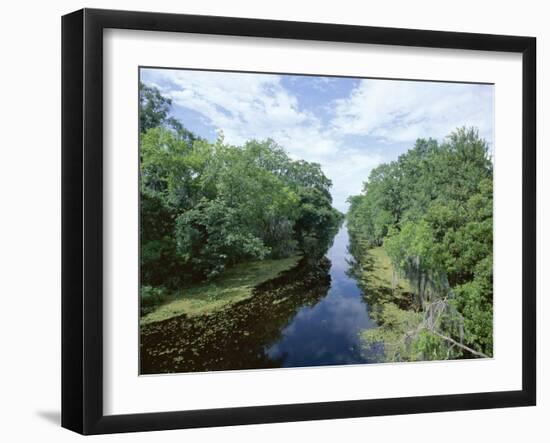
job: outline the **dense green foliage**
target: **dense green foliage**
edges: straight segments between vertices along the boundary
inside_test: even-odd
[[[400,315],[406,328],[391,328],[382,321],[382,325],[395,341],[396,329],[403,336],[407,335],[407,353],[399,352],[401,359],[432,359],[471,356],[467,348],[486,355],[492,355],[492,259],[493,255],[492,190],[493,169],[486,142],[479,137],[476,130],[460,128],[441,143],[431,139],[419,139],[413,148],[393,162],[379,166],[372,171],[361,195],[351,197],[347,223],[352,243],[352,253],[360,263],[368,249],[383,245],[393,264],[409,281],[415,297],[415,306],[423,315],[416,328],[410,329],[411,315]],[[398,318],[396,307],[385,308],[388,318]],[[380,336],[383,330],[370,332],[370,340]]]
[[[214,278],[235,264],[253,260],[285,258],[297,253],[309,257],[323,257],[343,217],[332,205],[330,192],[331,182],[325,177],[318,164],[291,160],[283,149],[271,140],[246,142],[242,147],[226,144],[222,135],[214,144],[195,136],[170,116],[171,102],[153,88],[140,84],[140,133],[141,255],[141,284],[147,294],[151,293],[150,287],[178,288],[191,282]]]

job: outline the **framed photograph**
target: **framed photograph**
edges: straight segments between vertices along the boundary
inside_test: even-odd
[[[536,179],[535,38],[236,18],[84,9],[62,17],[62,426],[83,434],[93,434],[536,405],[536,366]]]

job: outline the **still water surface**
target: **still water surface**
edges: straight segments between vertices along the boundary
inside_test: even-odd
[[[331,280],[327,295],[313,306],[302,306],[281,332],[281,339],[267,347],[266,352],[269,357],[280,362],[283,367],[351,364],[369,362],[361,352],[358,334],[363,329],[373,328],[375,325],[368,315],[368,307],[362,298],[362,294],[355,279],[348,275],[352,260],[348,251],[349,237],[347,229],[344,224],[335,237],[334,242],[327,255],[331,263],[330,274]]]
[[[330,365],[368,363],[370,359],[361,352],[359,331],[376,326],[369,317],[369,308],[363,299],[361,291],[349,270],[353,261],[348,251],[349,238],[347,230],[344,225],[335,237],[334,242],[327,254],[327,258],[312,266],[302,263],[273,280],[259,286],[256,295],[227,309],[211,315],[190,318],[182,316],[149,325],[141,330],[141,374],[151,374],[169,372],[191,372]]]

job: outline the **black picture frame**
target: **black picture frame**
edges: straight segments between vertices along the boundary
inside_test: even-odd
[[[525,406],[535,405],[536,401],[536,38],[526,37],[371,27],[207,16],[83,9],[64,16],[62,20],[62,426],[83,434],[95,434],[294,421]],[[310,403],[120,415],[104,415],[103,408],[102,268],[103,264],[103,152],[102,148],[103,126],[103,30],[108,28],[324,41],[507,52],[522,54],[523,77],[522,118],[522,197],[522,241],[522,390],[512,391]]]

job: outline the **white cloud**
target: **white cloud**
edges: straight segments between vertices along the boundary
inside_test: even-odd
[[[297,99],[283,88],[280,77],[275,75],[265,75],[194,71],[156,70],[151,72],[154,78],[170,82],[172,86],[164,91],[172,98],[175,104],[192,110],[204,116],[216,130],[223,130],[228,143],[241,144],[252,137],[265,138],[276,135],[282,138],[288,138],[288,134],[297,127],[315,127],[319,125],[315,116],[299,109]]]
[[[325,173],[333,182],[332,194],[335,206],[344,212],[347,206],[345,200],[351,194],[358,194],[370,170],[382,160],[379,155],[346,146],[343,142],[343,135],[323,123],[320,118],[308,111],[300,108],[297,98],[282,86],[280,76],[272,75],[194,71],[160,70],[149,70],[147,79],[157,85],[171,85],[158,88],[164,93],[170,96],[175,104],[189,109],[199,114],[217,130],[222,130],[226,141],[231,144],[239,145],[252,138],[261,139],[272,138],[286,150],[292,158],[305,160],[319,163]]]
[[[351,134],[380,137],[389,141],[413,141],[420,137],[442,139],[457,127],[464,126],[473,126],[478,127],[482,136],[492,143],[493,113],[493,90],[492,86],[463,84],[385,80],[363,80],[347,99],[336,100],[335,117],[332,123],[335,131]]]
[[[358,194],[371,169],[383,161],[389,161],[382,154],[384,144],[404,141],[413,143],[417,137],[442,138],[459,125],[478,126],[482,136],[488,137],[492,129],[492,94],[492,88],[482,88],[471,85],[375,80],[362,80],[349,96],[326,104],[332,119],[328,123],[309,110],[301,107],[297,97],[283,86],[281,76],[274,75],[158,69],[147,71],[147,81],[159,85],[162,92],[172,98],[175,104],[197,113],[214,129],[223,131],[227,143],[239,145],[252,138],[261,140],[271,138],[284,147],[291,157],[319,163],[325,173],[333,182],[332,194],[335,206],[344,212],[347,207],[346,200],[348,196]],[[319,90],[333,86],[333,79],[311,78],[313,86]],[[357,141],[350,143],[350,135],[369,136],[360,147]]]

